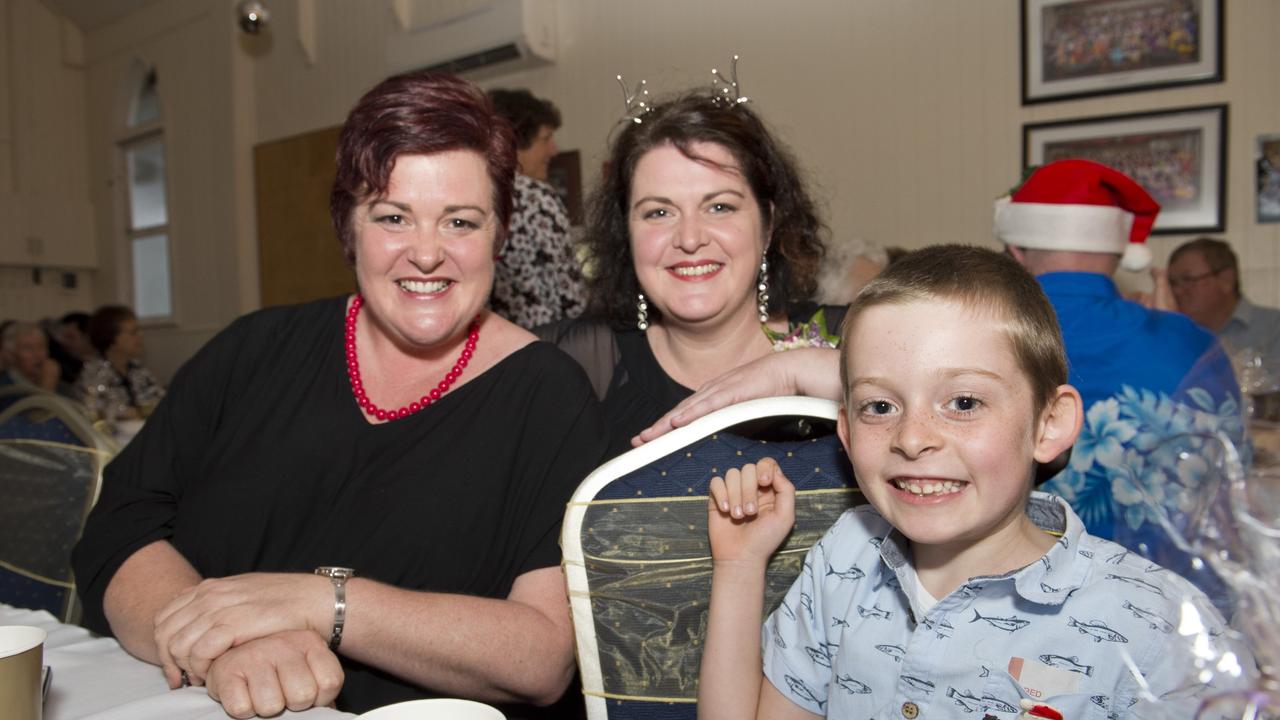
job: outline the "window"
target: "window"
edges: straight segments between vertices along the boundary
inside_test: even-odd
[[[167,199],[167,168],[156,73],[152,70],[146,73],[131,102],[127,122],[128,131],[120,143],[126,177],[124,188],[128,219],[126,230],[132,282],[132,306],[139,319],[169,319],[173,314],[169,249],[169,217]]]

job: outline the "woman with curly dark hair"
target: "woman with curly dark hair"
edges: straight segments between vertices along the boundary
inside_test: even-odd
[[[750,397],[784,394],[838,395],[833,332],[843,309],[821,309],[811,303],[822,258],[824,229],[791,156],[744,103],[713,94],[690,93],[656,105],[629,120],[612,144],[604,180],[592,199],[586,241],[592,307],[587,319],[543,330],[586,368],[610,422],[610,454],[615,454],[715,408]]]

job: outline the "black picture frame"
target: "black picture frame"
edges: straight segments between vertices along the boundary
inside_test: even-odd
[[[1023,169],[1070,157],[1097,161],[1125,172],[1146,188],[1163,207],[1154,224],[1153,234],[1218,233],[1226,231],[1227,105],[1219,104],[1137,113],[1099,116],[1023,125]]]
[[[1025,105],[1224,81],[1224,6],[1222,0],[1020,0],[1021,101]],[[1149,14],[1165,9],[1165,16]]]
[[[1280,134],[1258,135],[1255,160],[1256,176],[1256,219],[1258,223],[1280,223]]]

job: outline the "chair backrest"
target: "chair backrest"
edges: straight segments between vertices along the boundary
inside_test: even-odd
[[[85,518],[97,497],[104,465],[111,458],[112,444],[89,424],[70,403],[53,395],[41,393],[28,396],[0,414],[0,495],[4,500],[0,504],[0,601],[20,607],[48,610],[66,623],[78,620],[79,611],[70,564],[70,551],[79,537]]]
[[[12,384],[4,384],[0,386],[0,412],[2,412],[23,398],[39,391],[27,386],[23,386]]]
[[[588,716],[592,720],[685,720],[696,716],[697,681],[710,594],[711,558],[706,526],[708,488],[711,478],[736,467],[772,456],[797,487],[796,526],[768,568],[765,611],[776,606],[799,573],[806,552],[846,509],[861,502],[848,461],[834,431],[838,406],[830,401],[799,396],[753,400],[720,410],[603,464],[580,485],[567,510],[561,538]]]

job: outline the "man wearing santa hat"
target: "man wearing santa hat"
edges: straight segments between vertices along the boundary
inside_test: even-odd
[[[1094,534],[1134,548],[1160,531],[1131,477],[1147,479],[1178,471],[1175,452],[1152,453],[1161,440],[1188,432],[1221,429],[1240,436],[1239,395],[1229,361],[1214,337],[1180,314],[1146,308],[1123,298],[1111,277],[1119,267],[1138,272],[1150,266],[1151,254],[1145,244],[1160,205],[1129,176],[1096,162],[1068,158],[1039,167],[1012,195],[996,202],[994,231],[1009,253],[1036,276],[1057,312],[1070,365],[1070,381],[1082,394],[1087,420],[1066,467],[1042,488],[1067,499]],[[1163,558],[1161,564],[1185,566],[1185,559]],[[1178,497],[1161,497],[1175,511]],[[1167,488],[1150,488],[1158,498]]]

